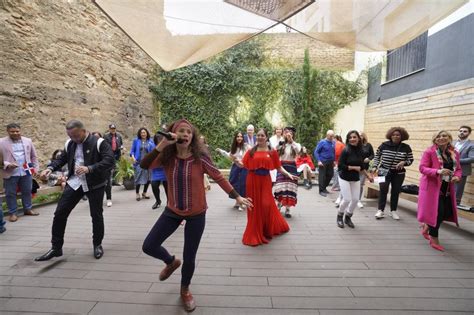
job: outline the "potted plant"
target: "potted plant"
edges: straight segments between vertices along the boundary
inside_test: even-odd
[[[126,190],[130,190],[134,189],[134,170],[133,165],[130,159],[124,156],[121,156],[120,160],[116,163],[115,180],[118,182],[122,181],[123,184]]]

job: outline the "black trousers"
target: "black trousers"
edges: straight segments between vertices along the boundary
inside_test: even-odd
[[[107,201],[112,199],[112,187],[113,177],[112,172],[109,178],[105,187],[105,192]]]
[[[142,248],[143,252],[151,256],[161,260],[169,265],[174,259],[162,244],[167,238],[173,234],[180,225],[183,220],[187,220],[184,229],[183,264],[181,272],[181,286],[188,286],[191,282],[195,269],[195,261],[200,242],[205,226],[205,213],[192,217],[181,217],[173,213],[166,208],[149,233],[144,242]]]
[[[461,203],[462,198],[465,187],[466,182],[467,180],[467,176],[462,176],[460,182],[459,181],[456,185],[456,201],[458,205]]]
[[[167,181],[152,181],[151,183],[152,191],[157,203],[161,204],[160,191],[160,184],[163,184],[164,191],[166,195],[167,199],[168,198],[167,187]]]
[[[318,175],[319,188],[319,192],[325,191],[330,182],[334,174],[334,161],[326,161],[328,162],[323,162],[323,166],[319,166],[318,169],[319,174]]]
[[[104,235],[103,204],[104,191],[105,186],[84,193],[82,187],[76,190],[73,189],[67,184],[58,203],[54,216],[52,230],[52,247],[56,249],[61,249],[64,243],[64,235],[68,217],[72,211],[85,194],[88,198],[90,209],[90,214],[92,218],[93,230],[93,246],[101,245]]]
[[[450,196],[444,196],[440,195],[439,197],[438,210],[437,222],[436,226],[428,226],[429,228],[429,235],[437,238],[438,236],[439,229],[443,221],[447,218],[451,216],[452,216],[453,211],[452,206],[452,202]]]
[[[398,206],[399,196],[403,182],[405,177],[405,173],[395,173],[390,170],[385,178],[385,182],[379,184],[380,192],[378,202],[378,209],[384,211],[387,199],[387,195],[389,190],[389,185],[391,188],[390,207],[391,211],[396,211]]]

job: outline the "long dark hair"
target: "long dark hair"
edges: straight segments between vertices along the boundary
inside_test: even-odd
[[[281,156],[285,154],[286,145],[288,144],[286,137],[284,135],[285,140],[283,144],[280,147],[279,152],[279,156]],[[297,154],[297,153],[293,146],[291,146],[291,151],[290,156],[293,158],[295,158]],[[295,132],[290,130],[288,131],[292,132],[293,138],[293,140],[295,136]]]
[[[273,150],[272,149],[268,142],[269,137],[268,135],[268,131],[264,128],[259,128],[256,133],[257,134],[259,133],[257,132],[263,131],[266,137],[267,141],[267,146],[269,151]],[[250,151],[250,156],[253,157],[258,148],[258,144],[255,144],[253,148]]]
[[[157,145],[162,141],[163,137],[161,134],[156,133],[153,138],[153,141],[155,145]]]
[[[361,136],[357,130],[352,130],[348,132],[346,136],[346,148],[349,150],[351,147],[356,150],[361,150],[362,146],[362,140]],[[357,146],[353,147],[355,146],[350,145],[349,141],[350,137],[350,136],[355,133],[359,140]]]
[[[196,160],[200,159],[204,155],[209,156],[208,150],[204,146],[200,140],[200,135],[199,131],[195,126],[191,124],[191,128],[193,136],[190,144],[189,145],[192,155]],[[159,157],[163,166],[167,166],[171,164],[172,160],[173,162],[177,155],[177,148],[176,143],[165,147]],[[172,123],[168,126],[167,131],[170,132],[173,128],[175,124],[182,120],[179,120]]]
[[[142,127],[138,130],[137,134],[137,138],[140,139],[141,139],[141,131],[144,130],[146,131],[147,135],[147,140],[151,139],[150,138],[150,134],[148,130],[144,127]]]
[[[244,146],[243,135],[243,133],[239,131],[234,134],[234,136],[233,141],[231,146],[231,150],[230,152],[231,154],[235,154],[239,148],[240,149],[243,150]],[[240,144],[237,142],[237,138],[240,133],[242,140]]]

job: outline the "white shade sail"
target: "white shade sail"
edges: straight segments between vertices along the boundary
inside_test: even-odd
[[[139,46],[165,70],[169,71],[201,61],[221,52],[264,31],[277,31],[275,26],[282,24],[317,40],[340,47],[365,51],[381,51],[394,49],[408,42],[467,2],[467,0],[277,0],[95,0],[96,4]]]

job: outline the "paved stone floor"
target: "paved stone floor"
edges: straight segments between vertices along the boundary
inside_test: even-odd
[[[474,309],[473,223],[461,219],[465,231],[446,226],[441,229],[441,239],[446,248],[445,254],[431,249],[419,233],[414,211],[400,210],[401,220],[397,222],[388,217],[378,221],[374,220],[375,202],[371,201],[354,215],[355,229],[338,229],[335,222],[334,193],[328,198],[317,196],[317,187],[309,191],[300,188],[299,202],[290,220],[291,230],[288,234],[276,238],[268,245],[252,248],[241,245],[241,236],[246,223],[246,214],[231,209],[232,201],[214,184],[208,195],[209,209],[206,228],[198,255],[197,267],[191,288],[198,306],[194,314],[472,314]],[[151,210],[152,200],[135,201],[133,192],[114,187],[114,206],[105,209],[106,235],[104,242],[105,256],[98,261],[92,257],[91,226],[87,202],[82,202],[73,212],[68,223],[63,257],[47,262],[34,262],[32,258],[48,250],[54,205],[42,207],[40,217],[21,217],[18,222],[8,224],[6,233],[0,235],[0,314],[48,313],[107,314],[183,314],[178,296],[180,276],[178,272],[165,282],[158,282],[158,273],[163,267],[162,263],[143,254],[141,250],[142,241],[162,211]],[[182,250],[183,228],[179,229],[165,244],[171,252],[179,255]]]

